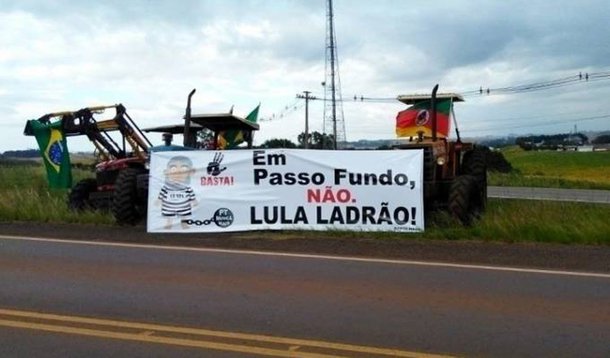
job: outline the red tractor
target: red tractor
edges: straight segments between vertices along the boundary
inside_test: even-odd
[[[470,224],[484,212],[487,200],[487,174],[485,151],[471,143],[465,143],[461,141],[459,131],[456,124],[457,141],[450,141],[446,138],[437,136],[437,101],[450,99],[453,103],[463,101],[462,95],[454,94],[437,94],[438,86],[437,84],[430,95],[409,95],[399,96],[398,100],[409,105],[416,105],[424,101],[429,101],[431,128],[431,135],[426,136],[424,131],[420,131],[406,143],[394,147],[398,149],[422,149],[424,156],[424,208],[426,213],[439,209],[447,209],[451,215],[466,225]]]
[[[145,167],[151,143],[127,113],[125,107],[121,104],[106,106],[89,107],[74,111],[67,111],[46,114],[36,120],[47,125],[52,119],[59,119],[61,123],[61,129],[66,137],[84,135],[94,144],[96,156],[99,161],[95,166],[95,177],[81,180],[74,185],[68,195],[68,206],[73,210],[96,209],[108,209],[112,207],[117,187],[117,182],[123,182],[119,178],[123,176],[136,174],[145,172]],[[115,110],[114,118],[98,121],[93,117],[111,109]],[[25,135],[34,135],[29,120],[24,131]],[[118,133],[118,137],[111,135],[111,133]]]
[[[153,146],[146,136],[127,113],[124,105],[89,107],[74,111],[59,112],[46,114],[36,120],[46,125],[53,119],[60,119],[62,131],[66,137],[84,135],[93,143],[99,162],[95,167],[96,177],[82,180],[75,184],[68,195],[68,205],[73,210],[95,209],[110,210],[118,224],[135,224],[145,218],[148,198],[148,183],[149,177],[148,164],[150,151],[191,150],[200,148],[197,142],[198,132],[206,129],[211,134],[212,142],[208,149],[218,149],[218,139],[221,131],[240,130],[250,149],[252,145],[252,132],[259,129],[259,125],[229,113],[191,115],[191,99],[195,92],[194,88],[189,94],[183,123],[145,129],[149,132],[160,132],[164,134],[165,145]],[[95,120],[94,116],[109,109],[115,109],[116,113],[113,118],[101,121]],[[171,134],[184,134],[184,146],[171,145]],[[29,120],[24,131],[24,135],[35,135]]]

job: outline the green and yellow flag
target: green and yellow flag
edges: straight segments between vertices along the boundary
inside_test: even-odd
[[[218,147],[221,149],[231,149],[236,147],[245,141],[244,131],[240,130],[227,130],[219,133],[218,140]],[[255,109],[251,111],[245,119],[252,123],[256,123],[257,121],[260,103]]]
[[[35,136],[45,165],[49,186],[53,188],[70,188],[72,184],[72,175],[69,154],[61,120],[51,123],[43,123],[37,120],[30,120],[27,124],[31,133]]]

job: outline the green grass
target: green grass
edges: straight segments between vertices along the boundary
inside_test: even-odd
[[[462,227],[446,214],[440,213],[434,215],[426,224],[426,231],[422,233],[405,234],[401,233],[371,233],[336,231],[325,232],[325,237],[369,237],[375,239],[416,239],[471,240],[514,242],[536,242],[578,244],[610,245],[610,205],[560,202],[490,199],[487,211],[480,221],[469,227]],[[114,221],[110,213],[86,212],[76,213],[68,210],[66,202],[67,190],[49,190],[42,166],[0,164],[0,221],[24,221],[113,225]],[[307,237],[316,238],[320,236],[320,232],[296,231],[264,233],[265,236],[281,240],[296,237]],[[92,175],[92,173],[82,170],[74,170],[75,181]]]
[[[427,238],[444,239],[472,239],[488,241],[519,242],[532,242],[594,244],[610,245],[610,205],[545,201],[489,199],[487,210],[479,222],[470,227],[462,227],[458,225],[446,224],[451,220],[436,220],[423,235]]]
[[[324,237],[350,238],[362,238],[363,236],[375,239],[396,240],[413,239],[456,240],[468,240],[506,242],[529,242],[596,245],[610,245],[610,205],[543,201],[489,199],[487,210],[480,220],[469,227],[462,226],[447,214],[443,212],[436,213],[426,223],[426,230],[422,233],[401,234],[388,232],[366,232],[326,231]],[[318,232],[296,231],[285,231],[278,235],[278,239],[289,239],[295,237],[309,237],[313,239],[321,236]]]
[[[521,186],[544,187],[610,190],[610,152],[568,152],[546,151],[525,151],[516,146],[507,148],[502,151],[505,157],[513,166],[515,172],[508,174],[490,173],[489,180],[489,185],[508,186]]]
[[[41,165],[34,166],[27,163],[20,164],[10,163],[0,163],[0,213],[0,221],[27,221],[81,223],[100,224],[112,224],[114,220],[109,213],[93,212],[85,212],[79,213],[69,210],[67,206],[67,196],[68,190],[50,189],[49,190],[44,169]],[[73,170],[75,181],[93,175],[82,170]]]

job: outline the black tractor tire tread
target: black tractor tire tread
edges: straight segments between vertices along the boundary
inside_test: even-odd
[[[75,211],[82,211],[90,209],[93,209],[91,202],[89,198],[90,193],[97,190],[97,182],[95,178],[88,178],[79,181],[71,190],[68,195],[68,209]]]
[[[476,147],[466,153],[465,153],[462,165],[462,174],[468,175],[472,175],[480,180],[486,176],[487,167],[486,162],[486,155],[485,151],[481,148]]]
[[[139,174],[139,170],[134,168],[128,168],[121,170],[115,182],[115,192],[113,196],[111,211],[117,223],[123,225],[131,225],[135,224],[142,219],[142,213],[138,210],[137,203],[138,199],[137,192],[137,175]]]
[[[476,179],[477,188],[479,192],[479,204],[481,213],[486,209],[487,201],[487,151],[483,148],[475,146],[473,149],[465,153],[462,165],[462,174],[474,176]]]
[[[452,216],[460,221],[464,225],[471,225],[474,219],[478,218],[484,209],[484,205],[481,201],[482,195],[481,190],[483,189],[479,187],[477,178],[471,175],[461,175],[456,178],[451,185],[448,200],[448,206],[449,212]]]

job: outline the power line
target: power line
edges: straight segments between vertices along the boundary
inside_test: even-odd
[[[604,115],[584,117],[580,118],[576,118],[564,120],[555,120],[541,123],[525,125],[522,124],[518,125],[498,126],[494,124],[494,128],[480,129],[474,129],[470,128],[464,131],[471,132],[492,132],[501,130],[523,128],[528,128],[545,126],[561,124],[570,123],[589,121],[610,118],[610,114],[604,114]]]
[[[259,121],[273,121],[287,117],[301,108],[305,105],[297,99],[290,103],[286,105],[279,111],[260,118],[259,117]]]
[[[487,95],[500,95],[524,93],[538,91],[594,82],[610,80],[610,71],[604,72],[584,73],[552,80],[519,85],[515,85],[504,87],[493,88],[480,86],[479,89],[474,90],[458,91],[463,97],[477,97]],[[353,98],[341,98],[342,102],[380,103],[395,102],[397,97],[369,97],[355,94]]]
[[[577,75],[570,76],[554,80],[527,84],[496,88],[489,88],[485,89],[481,86],[478,90],[474,90],[462,92],[463,95],[471,97],[475,95],[493,95],[506,94],[523,93],[549,89],[574,85],[584,83],[610,79],[610,72],[588,73],[582,73],[582,72]]]
[[[486,96],[489,90],[489,95],[528,93],[527,92],[538,91],[599,81],[605,81],[610,79],[610,71],[605,72],[587,73],[580,73],[577,75],[569,76],[552,80],[519,85],[485,89],[481,87],[477,90],[464,91],[460,92],[464,97],[479,97],[482,95]],[[594,116],[562,120],[557,120],[555,117],[552,121],[540,123],[527,123],[513,124],[506,126],[496,125],[498,122],[534,119],[547,117],[549,115],[544,115],[521,117],[505,118],[494,120],[494,129],[469,130],[470,132],[475,131],[494,131],[506,129],[526,128],[594,120],[601,119],[610,118],[610,114],[603,114]],[[262,121],[273,121],[287,117],[305,106],[306,101],[302,102],[298,98],[278,112],[259,119]],[[347,102],[356,103],[396,103],[396,97],[370,97],[362,95],[355,95],[350,98],[344,97],[335,100],[347,103]],[[322,97],[310,96],[309,101],[327,101]],[[553,117],[572,115],[575,113],[555,113]]]
[[[519,116],[496,118],[492,119],[494,123],[502,122],[506,122],[508,121],[513,122],[521,120],[525,120],[540,119],[549,118],[551,115],[548,113],[543,114],[528,116]],[[560,117],[580,115],[583,114],[583,111],[576,112],[556,112],[552,113],[552,117]],[[597,115],[597,114],[605,116],[606,112],[598,112],[594,113],[590,113]],[[480,121],[482,120],[476,119],[471,118],[465,122],[476,121]]]

